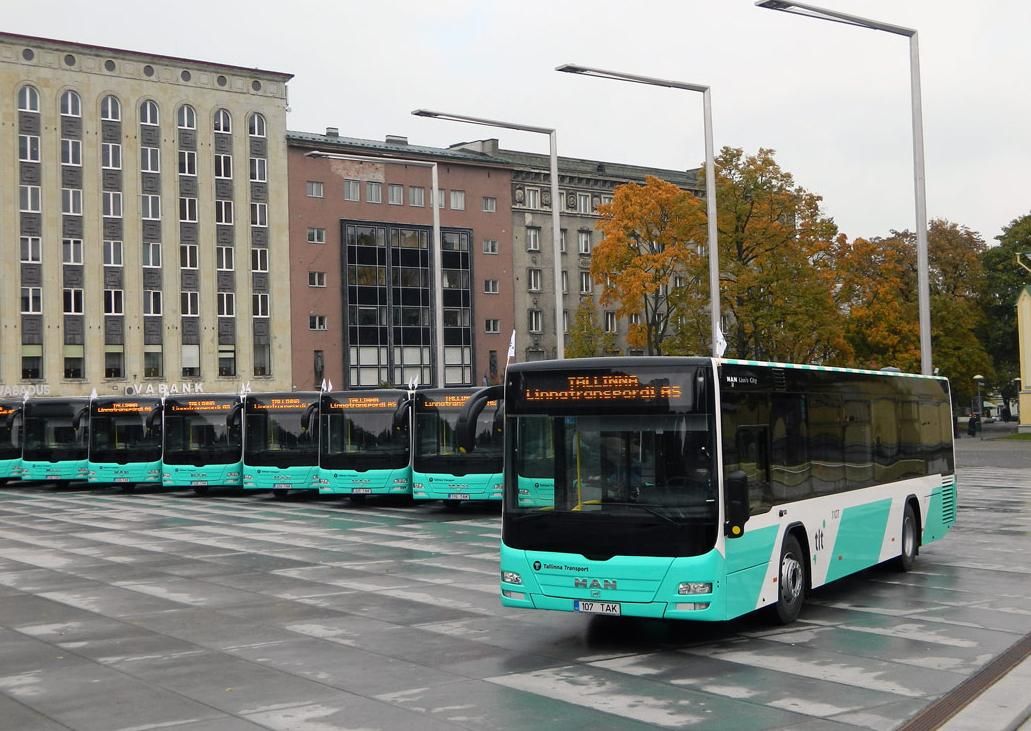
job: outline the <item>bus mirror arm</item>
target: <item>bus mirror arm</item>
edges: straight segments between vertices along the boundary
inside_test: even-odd
[[[160,424],[163,407],[161,404],[157,404],[151,411],[146,420],[146,427],[149,432],[154,432],[155,426]]]
[[[226,417],[226,424],[227,430],[232,430],[237,425],[244,405],[242,401],[233,405]]]
[[[79,431],[82,421],[83,417],[87,415],[90,407],[83,407],[78,411],[73,419],[72,426],[75,431]]]
[[[413,404],[413,395],[407,395],[399,399],[398,403],[393,415],[392,425],[394,432],[399,432],[404,431],[407,424],[409,412]]]
[[[725,518],[724,533],[729,538],[738,538],[744,534],[744,527],[749,517],[749,504],[748,479],[745,472],[738,470],[727,474],[724,482],[725,496]]]
[[[479,415],[490,400],[502,401],[504,397],[504,385],[492,385],[479,390],[470,397],[460,412],[457,421],[455,430],[456,436],[456,442],[460,450],[467,453],[473,451],[475,446],[476,426]],[[501,408],[500,402],[497,407]]]

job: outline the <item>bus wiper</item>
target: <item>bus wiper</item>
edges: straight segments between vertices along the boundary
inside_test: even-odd
[[[671,523],[675,525],[681,525],[678,521],[667,514],[645,504],[633,502],[607,501],[603,501],[602,505],[608,505],[628,507],[633,507],[642,510]]]

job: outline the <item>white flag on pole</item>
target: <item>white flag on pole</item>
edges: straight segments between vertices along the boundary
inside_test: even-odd
[[[515,329],[513,329],[508,350],[507,357],[510,360],[515,357],[516,341],[516,333]]]
[[[326,392],[328,391],[326,378],[323,378],[321,383],[320,390],[322,392]]]
[[[721,326],[717,325],[716,336],[716,352],[718,357],[722,357],[726,350],[727,344]]]
[[[326,391],[329,392],[333,391],[333,385],[330,379],[326,378]]]

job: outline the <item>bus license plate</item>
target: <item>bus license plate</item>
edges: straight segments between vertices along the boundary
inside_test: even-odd
[[[113,480],[117,483],[129,482],[129,478],[125,477],[118,477]]]
[[[194,480],[192,481],[191,482],[191,486],[207,486],[209,481],[205,480]]]
[[[453,500],[469,500],[470,498],[469,494],[465,493],[450,493],[448,499]]]
[[[290,489],[293,485],[290,483],[275,483],[273,487],[275,489]]]
[[[352,494],[372,494],[372,489],[370,488],[353,488]]]
[[[609,602],[574,600],[574,611],[586,613],[621,616],[621,606],[619,603]]]

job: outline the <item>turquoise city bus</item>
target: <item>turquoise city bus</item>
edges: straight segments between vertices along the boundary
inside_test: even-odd
[[[640,357],[531,362],[509,366],[504,389],[507,434],[500,570],[501,601],[504,606],[610,615],[723,621],[765,607],[781,623],[795,620],[809,590],[884,561],[908,571],[922,546],[943,537],[955,521],[957,500],[949,381],[901,373],[706,358]],[[521,498],[526,475],[551,482],[530,501]],[[464,416],[459,437],[470,447],[473,408]],[[501,393],[502,388],[481,392],[480,402]]]
[[[0,400],[0,484],[21,478],[22,450],[22,401]]]
[[[88,479],[88,424],[89,398],[31,398],[24,402],[22,414],[23,424],[23,447],[21,480],[29,482],[57,482],[64,485],[74,481],[84,481]]]
[[[161,401],[159,397],[139,396],[135,397],[94,397],[89,404],[89,433],[88,480],[91,485],[117,485],[127,492],[142,484],[161,484],[162,446],[160,411]]]
[[[240,410],[242,405],[241,397],[230,395],[198,395],[194,396],[166,396],[163,408],[163,434],[164,444],[162,485],[172,488],[191,488],[199,495],[206,494],[210,487],[240,488],[242,484],[242,468],[243,448]]]
[[[324,494],[348,495],[352,502],[360,502],[370,495],[411,495],[410,440],[410,406],[408,392],[395,389],[382,389],[326,393],[321,396],[321,416],[319,462],[319,491]]]
[[[272,490],[275,497],[279,500],[299,491],[317,492],[319,487],[318,446],[318,424],[319,394],[308,392],[249,394],[245,396],[243,410],[244,418],[242,486],[244,490]]]
[[[442,500],[451,508],[465,501],[500,501],[502,496],[503,446],[502,410],[497,399],[487,401],[479,411],[473,437],[473,450],[460,449],[456,437],[456,428],[460,413],[478,389],[472,388],[418,390],[414,400],[414,428],[412,466],[412,493],[415,500]]]

